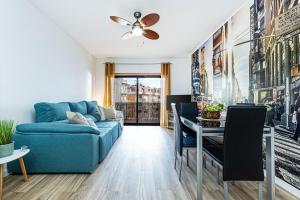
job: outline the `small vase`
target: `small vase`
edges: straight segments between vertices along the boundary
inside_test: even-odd
[[[11,143],[3,145],[0,145],[0,158],[6,157],[12,155],[14,151],[14,142]]]

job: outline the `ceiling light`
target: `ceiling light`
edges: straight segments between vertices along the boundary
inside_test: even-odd
[[[143,34],[143,30],[141,26],[134,26],[132,30],[132,33],[136,36],[141,36]]]
[[[158,22],[160,17],[157,13],[151,13],[142,17],[140,12],[135,12],[134,15],[136,21],[133,23],[123,18],[116,16],[110,16],[110,19],[115,22],[125,26],[130,26],[131,30],[122,35],[122,40],[126,40],[131,38],[134,36],[143,36],[151,40],[155,40],[159,39],[159,34],[156,32],[148,28],[148,27],[152,26]],[[146,29],[143,28],[145,27]]]

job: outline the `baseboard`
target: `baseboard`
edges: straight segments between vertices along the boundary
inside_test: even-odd
[[[297,197],[299,197],[300,195],[300,190],[289,184],[283,180],[275,176],[275,184],[291,194]],[[266,170],[264,170],[264,174],[266,178]],[[276,197],[276,192],[275,195]]]
[[[281,179],[277,177],[275,177],[275,183],[280,187],[287,191],[293,195],[297,197],[300,197],[300,190],[287,183]]]

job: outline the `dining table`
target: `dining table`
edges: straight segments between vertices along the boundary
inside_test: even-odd
[[[222,122],[220,127],[212,128],[202,127],[200,122],[204,119],[197,117],[189,118],[181,116],[180,119],[183,125],[191,129],[197,133],[197,191],[197,200],[204,200],[203,189],[203,151],[202,147],[203,143],[203,137],[224,136],[224,126]],[[269,127],[265,126],[263,131],[263,138],[265,139],[265,143],[266,167],[265,171],[267,186],[267,200],[275,200],[275,172],[274,149],[274,127]]]

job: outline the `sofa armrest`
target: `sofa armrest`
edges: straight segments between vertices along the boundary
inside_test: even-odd
[[[124,116],[123,111],[117,110],[116,111],[116,119],[114,120],[118,121],[121,126],[122,130],[124,126]]]
[[[78,133],[74,134],[60,133],[43,133],[23,134],[18,133],[13,135],[13,139],[15,144],[15,148],[18,149],[25,145],[30,149],[30,153],[23,158],[26,164],[26,169],[28,173],[90,173],[96,168],[99,161],[99,135],[87,133]],[[8,163],[8,171],[14,173],[21,173],[18,161]]]
[[[87,125],[73,124],[57,123],[53,122],[51,123],[31,123],[18,125],[16,128],[16,132],[18,132],[18,134],[28,134],[55,133],[63,133],[67,134],[80,133],[87,133],[99,135],[100,131],[97,129]]]
[[[116,112],[116,119],[123,119],[124,117],[123,111],[118,110],[114,111]]]

